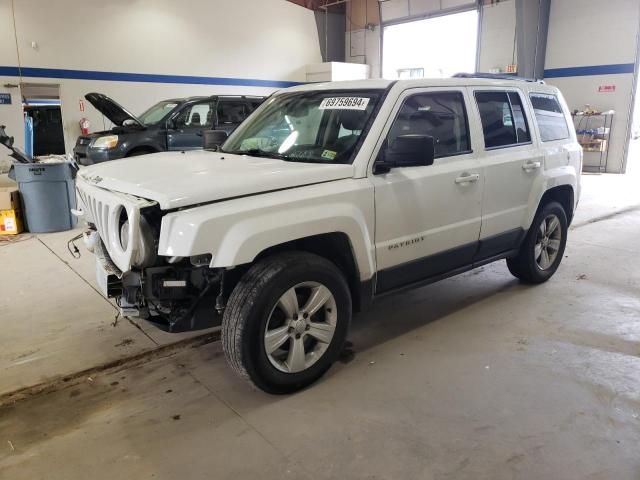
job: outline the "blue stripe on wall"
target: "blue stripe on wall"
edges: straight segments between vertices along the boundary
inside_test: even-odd
[[[632,62],[627,64],[616,64],[561,68],[548,69],[544,70],[544,77],[547,78],[570,77],[577,76],[586,76],[634,73],[635,66]]]
[[[283,88],[302,84],[300,82],[235,78],[176,75],[150,74],[118,72],[111,72],[79,70],[25,67],[21,67],[21,77],[32,77],[66,79],[113,81],[159,83],[190,84],[210,85],[243,86]],[[7,66],[0,66],[0,76],[20,76],[19,67]]]
[[[234,86],[245,86],[279,88],[284,88],[302,84],[303,82],[284,81],[236,78],[177,75],[151,74],[62,69],[46,68],[24,67],[20,70],[22,77],[30,77],[68,79],[155,83],[192,84]],[[633,63],[623,64],[599,65],[548,69],[544,70],[544,78],[551,78],[616,74],[625,74],[634,73],[635,66]],[[18,67],[9,66],[0,66],[0,76],[21,76]]]

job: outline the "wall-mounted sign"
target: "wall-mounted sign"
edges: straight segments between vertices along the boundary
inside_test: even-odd
[[[598,92],[601,93],[611,93],[616,91],[616,85],[612,84],[608,84],[610,85],[600,85],[598,88]]]
[[[0,93],[0,105],[8,105],[12,103],[11,98],[11,94],[9,93]]]

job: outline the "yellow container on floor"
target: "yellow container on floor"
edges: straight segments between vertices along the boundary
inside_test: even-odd
[[[20,209],[20,203],[18,195],[18,191],[16,187],[0,187],[0,235],[15,235],[20,233],[24,230]]]
[[[0,210],[0,235],[15,235],[21,233],[24,229],[20,211],[11,209],[13,210]]]

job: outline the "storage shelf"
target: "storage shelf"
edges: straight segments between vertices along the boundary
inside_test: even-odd
[[[575,129],[577,134],[578,142],[582,145],[584,153],[583,172],[594,173],[602,173],[606,172],[608,160],[610,143],[611,129],[615,113],[598,113],[594,114],[584,114],[572,115]],[[597,164],[587,164],[587,158],[597,155]]]

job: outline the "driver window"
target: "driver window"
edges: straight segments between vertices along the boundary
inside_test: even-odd
[[[405,100],[387,136],[388,144],[392,145],[398,136],[411,134],[428,135],[434,137],[435,158],[439,158],[471,152],[470,140],[467,116],[462,92],[432,92],[412,95]]]
[[[205,102],[203,103],[197,103],[187,107],[182,110],[175,119],[175,124],[177,128],[195,128],[200,129],[207,128],[211,128],[213,121],[212,122],[213,111],[211,102]]]

